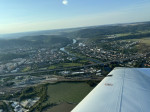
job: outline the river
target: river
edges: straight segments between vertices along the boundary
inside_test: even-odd
[[[61,47],[63,48],[60,48],[60,50],[68,54],[69,55],[74,56],[74,54],[72,54],[65,50],[65,47]],[[73,41],[72,44],[74,44],[78,41],[74,39],[71,41]],[[66,45],[69,46],[71,44]]]
[[[102,63],[102,62],[96,59],[90,58],[87,58],[85,59],[93,62],[96,63]],[[63,48],[60,48],[60,50],[66,53],[71,56],[75,56],[75,55],[65,50],[65,47],[61,47]],[[74,44],[78,41],[74,39],[73,39],[73,43],[71,43]],[[68,46],[71,45],[71,44],[66,45]],[[78,58],[80,58],[79,56]]]

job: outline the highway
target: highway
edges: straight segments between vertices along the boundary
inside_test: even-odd
[[[103,62],[92,64],[81,66],[74,67],[60,68],[48,70],[41,70],[28,72],[22,73],[12,73],[0,75],[0,77],[4,77],[15,76],[21,76],[30,75],[38,73],[52,72],[55,71],[61,71],[69,69],[78,69],[83,68],[90,67],[98,65],[102,65],[101,66],[115,62],[121,62],[125,61],[139,58],[143,56],[144,55],[138,55],[134,56],[120,60],[115,60],[111,61]]]

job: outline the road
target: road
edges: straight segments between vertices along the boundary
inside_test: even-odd
[[[89,67],[98,65],[102,65],[109,64],[114,62],[118,62],[130,60],[139,58],[143,56],[144,55],[135,55],[137,56],[133,56],[125,59],[119,60],[115,60],[111,61],[103,62],[92,64],[81,66],[74,67],[60,68],[49,70],[41,70],[29,72],[21,73],[12,73],[8,74],[0,75],[0,77],[4,77],[15,76],[21,76],[30,75],[38,73],[52,72],[55,71],[62,71],[68,69],[77,69]]]

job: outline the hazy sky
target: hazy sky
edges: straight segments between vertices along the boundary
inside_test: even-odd
[[[21,32],[27,31],[44,30],[61,28],[78,27],[82,26],[101,25],[105,24],[120,23],[134,22],[143,21],[150,21],[150,0],[0,0],[0,34],[4,33],[8,33]]]

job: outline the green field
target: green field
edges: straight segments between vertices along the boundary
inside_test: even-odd
[[[144,30],[142,31],[138,31],[138,33],[144,33],[142,34],[150,33],[150,30]]]
[[[49,84],[48,83],[46,84],[40,85],[36,87],[29,87],[23,90],[19,96],[17,96],[18,100],[20,100],[20,101],[34,97],[40,97],[40,99],[31,109],[30,107],[30,112],[34,111],[35,109],[35,112],[49,112],[49,109],[56,110],[54,109],[58,110],[63,108],[64,110],[64,112],[69,112],[71,108],[72,109],[93,89],[87,82],[57,82],[59,83]],[[59,111],[63,112],[62,110]],[[66,110],[68,111],[65,111]]]
[[[127,36],[132,34],[130,33],[123,33],[119,34],[114,34],[119,37],[123,36]]]
[[[73,104],[63,103],[62,104],[55,106],[44,111],[42,112],[69,112],[77,105]]]
[[[141,39],[130,39],[133,41],[140,41],[142,43],[147,44],[145,45],[150,45],[150,38],[143,38]]]
[[[31,70],[31,67],[26,67],[21,71],[23,72],[27,72]]]
[[[53,106],[55,107],[50,107],[46,109],[45,108],[43,112],[69,112],[84,98],[93,88],[94,87],[90,87],[86,82],[60,82],[62,83],[50,84],[48,85],[47,94],[48,98],[46,102],[43,103],[54,103],[59,105]]]
[[[75,83],[69,82],[71,83],[64,82],[63,83],[59,83],[52,85],[48,85],[47,95],[49,96],[48,101],[46,102],[57,103],[65,102],[72,103],[76,103],[76,104],[80,102],[93,88],[88,85],[88,84],[83,82],[79,83]]]
[[[83,64],[78,63],[61,63],[59,64],[50,66],[48,69],[53,69],[65,67],[63,68],[68,67],[83,66],[81,65]]]

